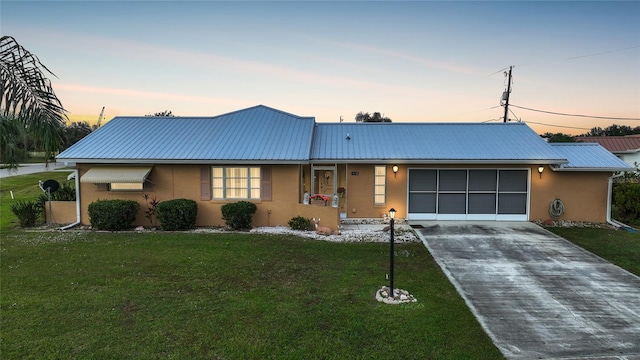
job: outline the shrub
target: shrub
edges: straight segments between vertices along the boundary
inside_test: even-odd
[[[640,183],[617,183],[615,186],[614,197],[616,208],[621,221],[626,222],[637,222],[640,218]]]
[[[37,220],[43,213],[43,208],[38,201],[27,201],[21,200],[11,204],[11,210],[13,213],[19,220],[20,226],[24,228],[27,227],[31,227],[35,226]]]
[[[288,224],[291,229],[296,230],[302,230],[304,231],[308,230],[312,230],[314,229],[314,225],[311,219],[309,218],[305,218],[301,216],[297,216],[289,220]]]
[[[150,196],[147,194],[143,194],[143,198],[145,199],[147,206],[147,210],[145,210],[145,216],[150,222],[151,226],[156,226],[156,218],[157,206],[159,203],[156,196]]]
[[[99,230],[118,231],[127,229],[131,227],[136,218],[136,215],[140,207],[138,202],[131,200],[98,200],[89,204],[88,210],[91,226]]]
[[[76,201],[76,195],[75,190],[72,186],[67,183],[63,183],[61,187],[56,191],[51,194],[51,201]],[[45,202],[49,200],[46,194],[39,194],[37,201],[44,205]]]
[[[221,207],[222,217],[227,227],[233,230],[240,230],[251,229],[252,225],[252,217],[257,210],[257,206],[253,203],[245,201],[226,204]]]
[[[197,209],[197,204],[194,200],[186,199],[174,199],[157,203],[155,210],[156,216],[160,223],[161,229],[169,231],[182,230],[187,230],[195,227],[198,208]]]

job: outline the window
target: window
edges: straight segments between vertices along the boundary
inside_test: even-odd
[[[260,199],[260,167],[212,167],[212,186],[214,199]]]
[[[142,191],[143,189],[143,183],[111,183],[110,186],[110,190],[113,191]]]
[[[374,166],[374,205],[384,205],[386,201],[386,166]]]

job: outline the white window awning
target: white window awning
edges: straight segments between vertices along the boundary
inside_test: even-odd
[[[80,183],[143,183],[146,179],[152,168],[153,167],[126,167],[95,167],[88,170],[80,179]]]

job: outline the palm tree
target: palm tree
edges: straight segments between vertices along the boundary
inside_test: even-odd
[[[19,159],[16,147],[20,133],[29,135],[44,149],[46,160],[63,145],[63,132],[65,123],[67,119],[66,112],[53,90],[50,80],[43,76],[45,72],[55,76],[37,57],[24,48],[11,36],[1,36],[0,41],[0,128],[3,132],[0,136],[0,158],[5,165],[11,168],[16,168]]]

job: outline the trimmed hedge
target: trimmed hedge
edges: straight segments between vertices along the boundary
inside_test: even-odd
[[[226,204],[221,207],[222,218],[229,229],[234,230],[247,230],[252,228],[252,216],[257,212],[257,207],[254,203],[246,201],[240,201],[238,202]]]
[[[621,221],[626,222],[637,222],[640,218],[640,183],[616,183],[614,190],[614,201]]]
[[[126,230],[132,227],[132,223],[135,221],[137,212],[141,208],[138,202],[131,200],[98,200],[89,204],[88,210],[91,226],[99,230],[117,231]]]
[[[159,220],[161,229],[167,231],[186,230],[194,228],[195,226],[198,209],[196,201],[189,199],[174,199],[165,201],[159,202],[155,210],[157,219]]]

